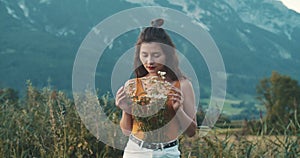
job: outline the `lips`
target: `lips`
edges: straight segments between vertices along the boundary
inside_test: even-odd
[[[157,67],[153,66],[147,66],[147,69],[152,70],[153,70]]]

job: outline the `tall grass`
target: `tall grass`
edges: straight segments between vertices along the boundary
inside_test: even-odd
[[[27,90],[25,98],[19,99],[9,97],[15,92],[10,89],[2,89],[0,92],[0,118],[1,122],[0,135],[0,157],[102,157],[102,155],[106,153],[102,150],[106,148],[106,145],[96,139],[85,127],[76,111],[74,102],[70,99],[61,91],[54,90],[49,87],[38,89],[32,86],[31,82],[27,82]],[[121,156],[121,151],[114,150],[112,158],[116,154]]]
[[[50,86],[42,89],[36,89],[28,80],[26,96],[23,98],[18,98],[15,91],[11,89],[0,89],[0,157],[110,157],[114,158],[118,157],[122,157],[122,151],[115,149],[104,144],[88,131],[82,122],[75,108],[74,101],[68,98],[64,92],[52,89]],[[249,124],[242,129],[219,129],[215,128],[209,132],[206,136],[202,136],[202,130],[198,130],[196,136],[189,138],[182,136],[180,138],[180,149],[182,157],[186,158],[199,157],[300,157],[300,125],[298,120],[291,122],[287,125],[282,125],[283,133],[277,133],[276,129],[268,130],[268,125],[262,121],[258,121],[259,126],[255,124],[251,126]],[[113,99],[108,94],[100,97],[99,101],[109,119],[118,124],[121,110],[115,108]],[[107,137],[112,141],[121,141],[116,140],[112,131]]]

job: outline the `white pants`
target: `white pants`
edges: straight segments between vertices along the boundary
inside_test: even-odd
[[[178,145],[164,149],[158,149],[156,150],[144,148],[141,147],[137,144],[131,140],[129,139],[125,148],[123,158],[180,158],[180,152],[178,149]]]

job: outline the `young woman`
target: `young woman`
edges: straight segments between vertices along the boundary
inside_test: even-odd
[[[116,95],[116,105],[123,110],[120,126],[125,135],[129,135],[129,140],[124,151],[124,158],[157,157],[180,157],[180,152],[178,149],[178,142],[177,138],[181,132],[191,137],[194,135],[197,127],[196,120],[195,98],[193,88],[191,83],[182,73],[179,68],[179,64],[174,45],[171,39],[164,29],[161,27],[163,23],[163,19],[156,19],[151,22],[152,26],[144,29],[140,34],[137,41],[134,61],[134,65],[136,78],[126,82],[126,84],[119,89]],[[134,97],[135,95],[137,100],[144,98],[142,97],[147,95],[146,90],[151,89],[152,85],[147,81],[152,79],[152,77],[157,77],[161,76],[162,72],[164,73],[163,80],[169,83],[170,87],[167,94],[167,97],[164,110],[156,111],[156,113],[160,113],[159,118],[153,113],[155,117],[145,116],[146,117],[134,115],[133,101],[126,92],[126,86],[130,85],[134,85]],[[147,100],[142,105],[147,104]],[[146,128],[147,125],[152,128]],[[148,134],[152,132],[153,134]]]

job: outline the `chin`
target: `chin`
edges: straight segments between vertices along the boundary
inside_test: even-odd
[[[154,73],[158,71],[154,70],[151,70],[147,69],[148,74],[149,73]]]
[[[149,73],[147,74],[155,74],[156,76],[157,72],[158,71],[151,70],[147,72]]]

